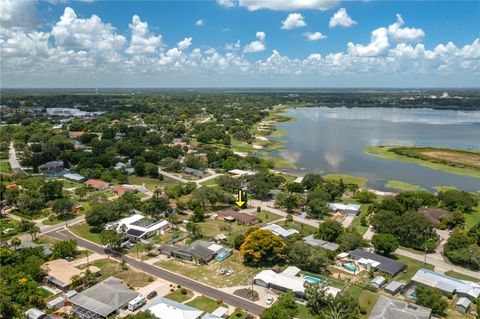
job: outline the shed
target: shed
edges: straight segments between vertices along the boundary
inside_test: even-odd
[[[25,318],[30,319],[40,319],[45,317],[46,315],[44,312],[37,308],[30,308],[23,314],[25,314]]]
[[[471,302],[468,298],[462,297],[463,298],[459,298],[456,304],[456,309],[461,312],[466,313],[467,313],[469,308],[471,304]]]
[[[398,281],[393,281],[388,284],[388,285],[384,287],[384,290],[392,295],[394,295],[400,291],[402,287],[402,283]]]
[[[381,276],[378,276],[372,280],[371,283],[374,286],[378,288],[381,288],[386,282],[386,281],[385,277]]]
[[[47,308],[50,309],[52,308],[57,309],[63,306],[64,304],[64,298],[62,297],[58,297],[50,301],[46,304]]]
[[[68,292],[64,294],[65,298],[68,300],[74,296],[78,294],[79,293],[75,290],[72,290],[68,291]]]

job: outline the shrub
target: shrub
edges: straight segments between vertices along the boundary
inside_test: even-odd
[[[182,287],[181,292],[183,295],[187,295],[188,292],[187,289],[183,288]]]

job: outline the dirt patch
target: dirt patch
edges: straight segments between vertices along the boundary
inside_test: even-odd
[[[422,155],[436,159],[450,161],[480,167],[480,153],[479,155],[471,153],[466,153],[443,151],[426,151],[424,152],[420,152]]]
[[[257,292],[251,289],[240,289],[235,291],[234,290],[234,295],[236,295],[245,299],[247,299],[255,302],[259,300],[259,296]]]

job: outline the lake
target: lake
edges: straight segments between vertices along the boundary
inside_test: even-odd
[[[432,146],[480,150],[480,112],[472,112],[424,109],[358,108],[335,108],[317,107],[315,108],[299,108],[286,111],[286,115],[298,118],[296,122],[279,123],[278,126],[287,132],[287,136],[279,138],[286,142],[285,149],[275,152],[274,155],[279,155],[307,172],[340,173],[369,178],[367,186],[381,190],[386,190],[384,184],[389,180],[396,180],[418,185],[430,190],[435,186],[452,186],[469,191],[480,191],[480,179],[468,176],[449,173],[430,169],[417,164],[385,159],[367,155],[363,151],[365,147],[384,145],[407,145]]]

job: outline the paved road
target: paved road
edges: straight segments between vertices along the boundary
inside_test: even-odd
[[[182,286],[215,299],[219,299],[226,303],[235,307],[239,307],[247,311],[256,315],[259,315],[265,308],[259,305],[234,295],[224,292],[190,279],[160,268],[127,256],[122,257],[132,266],[144,272]],[[77,239],[78,245],[99,254],[104,255],[103,247],[76,236],[68,230],[63,228],[50,231],[45,235],[62,240],[73,239]]]
[[[18,174],[26,174],[25,172],[20,165],[20,163],[19,163],[16,155],[16,151],[14,147],[14,143],[12,142],[11,141],[9,148],[9,163],[12,170],[14,172]]]
[[[178,181],[184,183],[195,182],[197,185],[207,181],[215,178],[223,174],[218,173],[213,173],[213,174],[198,180],[188,180],[176,174],[171,173],[158,169],[159,174]]]
[[[452,270],[456,272],[460,273],[476,278],[480,278],[480,272],[476,271],[469,270],[462,267],[451,264],[444,260],[442,256],[439,256],[435,254],[427,254],[426,263],[434,265],[435,271],[443,273]],[[423,262],[425,257],[423,255],[415,253],[402,249],[398,249],[394,252],[399,255],[400,255]]]

